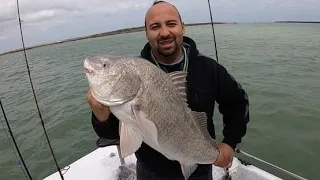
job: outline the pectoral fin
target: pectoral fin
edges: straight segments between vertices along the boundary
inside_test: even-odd
[[[196,169],[198,166],[197,164],[181,164],[180,162],[181,166],[182,172],[185,179],[186,180],[187,180]]]
[[[158,138],[157,134],[158,132],[156,127],[154,123],[148,119],[147,120],[146,114],[142,111],[141,111],[139,106],[137,105],[133,106],[132,105],[132,110],[138,122],[142,132],[145,134],[143,135],[149,138],[147,139],[151,139],[154,144],[158,147],[159,146],[158,142]]]
[[[122,157],[124,158],[132,154],[136,151],[138,150],[142,143],[142,136],[138,133],[132,127],[122,123],[121,125],[120,144],[120,148]]]

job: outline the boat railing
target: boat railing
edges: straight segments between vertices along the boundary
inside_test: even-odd
[[[246,152],[239,149],[236,149],[235,152],[239,154],[241,154],[247,157],[251,158],[255,160],[271,167],[286,174],[299,180],[307,180],[307,179],[289,171],[270,163]],[[125,163],[125,162],[124,158],[121,157],[120,144],[120,139],[109,139],[99,138],[96,143],[97,146],[99,147],[103,147],[115,145],[117,146],[117,149],[120,160],[121,165],[124,165]],[[251,165],[251,164],[244,160],[240,158],[238,158],[240,162],[244,165]],[[228,169],[225,169],[226,175],[226,177],[230,177]]]
[[[251,158],[255,160],[271,167],[286,174],[299,180],[307,180],[307,179],[296,174],[282,168],[266,161],[254,156],[255,155],[252,155],[239,149],[236,149],[235,152],[239,154],[242,154],[247,157]],[[247,162],[242,160],[243,159],[237,158],[244,164],[248,164]]]

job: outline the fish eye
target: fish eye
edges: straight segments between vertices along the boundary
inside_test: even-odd
[[[106,64],[103,64],[103,67],[106,67]]]

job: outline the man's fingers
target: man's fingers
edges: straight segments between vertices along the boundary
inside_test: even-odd
[[[227,160],[225,160],[222,165],[224,167],[226,167],[231,163]]]
[[[222,167],[226,167],[230,162],[222,155],[222,156],[218,158],[218,160],[213,164],[216,166]]]
[[[226,160],[223,154],[222,155],[221,151],[217,159],[214,163],[215,166],[223,167],[226,162]]]
[[[232,164],[233,158],[234,157],[230,156],[227,158],[228,163],[229,164],[227,165]]]
[[[225,168],[230,168],[232,165],[233,158],[233,154],[228,147],[229,146],[227,146],[223,144],[221,144],[219,148],[219,155],[215,163],[213,164],[216,166],[222,167]]]
[[[230,168],[232,165],[232,160],[233,159],[229,160],[230,159],[223,156],[222,157],[218,157],[220,158],[213,164],[216,166],[227,168]]]
[[[232,165],[233,157],[231,156],[227,157],[225,159],[226,164],[225,162],[224,166],[227,168],[230,168]]]
[[[224,162],[217,162],[213,165],[220,167],[228,168],[231,167],[232,163],[227,161],[222,161]]]
[[[231,163],[230,161],[226,167],[227,168],[231,168],[232,164],[232,160]]]
[[[89,89],[86,94],[87,101],[91,102],[92,97],[91,90]]]

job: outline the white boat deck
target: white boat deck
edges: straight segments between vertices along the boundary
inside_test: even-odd
[[[118,171],[121,164],[118,154],[117,147],[114,145],[101,148],[99,148],[83,157],[66,167],[62,171],[65,180],[116,180]],[[250,165],[245,166],[236,158],[234,158],[232,167],[228,169],[233,180],[272,180],[278,180],[281,179],[273,175],[254,166]],[[226,173],[223,168],[213,166],[213,180],[222,180]],[[135,164],[136,159],[135,154],[125,158],[125,164]],[[58,172],[57,172],[44,179],[47,180],[61,180],[61,178]]]

